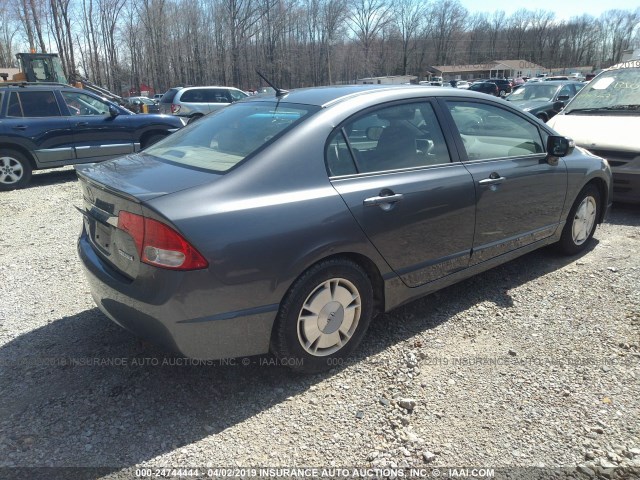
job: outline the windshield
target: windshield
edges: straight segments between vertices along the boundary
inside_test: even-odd
[[[605,111],[609,110],[617,114],[623,112],[637,115],[640,111],[640,67],[635,66],[631,68],[622,68],[604,72],[595,78],[578,93],[565,109],[565,115],[574,112]]]
[[[544,101],[550,102],[559,86],[540,83],[535,83],[533,84],[527,84],[520,87],[505,99],[511,101],[527,101],[531,100]]]
[[[230,169],[280,136],[317,111],[320,107],[272,102],[257,103],[251,102],[231,105],[205,117],[143,151],[160,159],[173,163],[221,173]]]

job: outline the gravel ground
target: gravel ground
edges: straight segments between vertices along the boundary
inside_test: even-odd
[[[376,318],[356,356],[324,375],[303,376],[273,365],[273,357],[252,358],[249,365],[178,365],[180,359],[139,340],[110,322],[93,304],[75,253],[75,241],[80,229],[80,193],[71,169],[35,175],[31,188],[0,194],[0,391],[0,467],[55,466],[104,467],[107,478],[130,478],[136,467],[390,467],[579,467],[587,475],[595,469],[616,468],[613,476],[632,478],[640,466],[640,207],[616,205],[606,223],[597,229],[595,246],[584,255],[568,259],[548,247]]]

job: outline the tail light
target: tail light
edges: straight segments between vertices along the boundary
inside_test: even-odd
[[[208,262],[194,247],[177,232],[167,225],[153,219],[128,212],[122,210],[119,214],[117,228],[131,235],[135,243],[142,262],[159,267],[176,270],[191,270],[208,268]]]
[[[175,104],[171,104],[171,110],[172,114],[176,114],[180,111],[181,107],[181,105]]]

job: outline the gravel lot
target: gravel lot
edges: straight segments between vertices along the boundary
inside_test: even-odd
[[[74,249],[80,226],[80,193],[71,169],[35,175],[31,188],[0,194],[0,393],[0,467],[55,466],[107,467],[87,477],[132,478],[136,467],[420,467],[579,467],[584,473],[615,466],[614,477],[632,478],[640,471],[640,207],[616,205],[606,223],[597,229],[595,246],[584,255],[567,260],[548,247],[376,318],[356,357],[324,375],[302,376],[273,365],[273,357],[252,358],[249,365],[185,366],[165,351],[140,341],[110,322],[93,304]]]

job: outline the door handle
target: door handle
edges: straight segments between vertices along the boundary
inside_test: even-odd
[[[404,195],[402,194],[393,194],[391,195],[377,196],[364,199],[363,203],[365,207],[366,206],[376,206],[387,205],[395,203],[403,199]]]
[[[20,125],[12,127],[14,130],[26,130],[27,128],[27,126],[25,125]]]
[[[479,181],[479,185],[493,185],[498,184],[506,180],[506,177],[502,177],[497,174],[492,173],[489,178],[484,179]]]
[[[78,127],[83,127],[88,125],[88,122],[80,122],[75,125]]]

